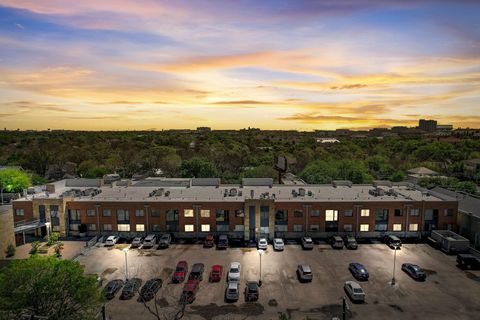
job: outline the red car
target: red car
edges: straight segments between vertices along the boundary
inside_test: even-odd
[[[220,282],[222,278],[223,268],[221,265],[213,265],[212,268],[209,279],[211,283],[212,282]]]
[[[180,299],[180,303],[183,304],[183,303],[188,304],[192,303],[195,299],[195,296],[199,288],[199,281],[195,279],[193,279],[187,281],[184,286],[181,298]]]
[[[180,261],[178,263],[174,273],[173,274],[172,278],[172,282],[179,282],[177,283],[183,282],[188,272],[188,265],[186,261]]]
[[[214,238],[212,234],[210,234],[205,238],[204,247],[213,247],[214,245]]]

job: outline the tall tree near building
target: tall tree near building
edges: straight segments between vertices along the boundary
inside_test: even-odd
[[[14,193],[21,192],[25,189],[31,186],[31,181],[28,175],[20,170],[12,169],[5,169],[0,171],[0,187],[5,191]]]
[[[6,268],[0,272],[0,318],[15,319],[22,314],[27,314],[33,316],[42,316],[52,320],[67,320],[94,319],[101,306],[101,294],[97,287],[95,277],[85,276],[83,268],[78,262],[67,260],[62,260],[52,257],[44,257],[34,256],[25,260],[14,261]]]

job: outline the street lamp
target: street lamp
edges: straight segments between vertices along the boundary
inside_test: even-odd
[[[45,222],[46,229],[47,233],[47,237],[49,243],[50,241],[50,227],[51,223],[49,222]]]
[[[128,261],[127,257],[129,249],[128,248],[124,248],[123,251],[125,255],[125,275],[127,282],[128,280]]]
[[[260,277],[258,285],[261,286],[262,284],[262,277],[261,268],[262,264],[261,263],[262,259],[261,259],[264,252],[264,250],[260,249],[258,251],[257,249],[260,259]]]
[[[391,284],[393,287],[395,284],[395,274],[396,258],[396,252],[398,248],[398,246],[394,246],[394,255],[393,270],[393,274]]]

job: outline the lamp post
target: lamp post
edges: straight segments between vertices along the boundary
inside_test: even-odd
[[[128,248],[124,248],[123,251],[125,255],[125,275],[127,282],[128,280],[128,257],[127,259],[129,249]]]
[[[49,222],[45,222],[46,229],[47,233],[47,239],[49,243],[50,241],[50,227],[51,223]]]
[[[393,287],[395,284],[395,274],[396,258],[396,252],[398,248],[398,246],[394,246],[394,255],[393,270],[393,274],[391,284]]]
[[[260,258],[260,277],[258,285],[261,286],[262,284],[262,274],[261,270],[262,262],[261,264],[262,260],[263,259],[261,259],[264,252],[264,250],[261,249],[257,250]]]

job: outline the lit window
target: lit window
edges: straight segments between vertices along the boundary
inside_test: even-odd
[[[325,213],[325,221],[338,221],[338,210],[326,210]]]
[[[410,224],[409,227],[409,231],[418,231],[418,224]]]
[[[368,232],[369,230],[369,224],[360,224],[360,231],[364,232]]]
[[[194,214],[193,209],[184,209],[184,217],[194,217]]]
[[[393,224],[393,231],[401,231],[402,229],[402,224]]]
[[[137,232],[141,232],[145,231],[145,225],[143,224],[136,224],[136,230]]]
[[[210,225],[208,224],[202,224],[201,227],[201,231],[204,232],[210,232]]]
[[[209,218],[210,216],[210,210],[208,209],[202,209],[200,212],[201,217],[204,218]]]
[[[370,210],[368,209],[361,209],[361,216],[364,217],[369,216],[370,214]]]
[[[117,226],[117,230],[120,232],[129,232],[130,230],[130,225],[128,224],[118,224]]]
[[[188,224],[184,226],[185,230],[185,232],[193,232],[194,230],[194,225],[192,224]],[[192,211],[193,213],[193,210]]]
[[[24,209],[17,209],[15,210],[16,216],[24,216]]]

